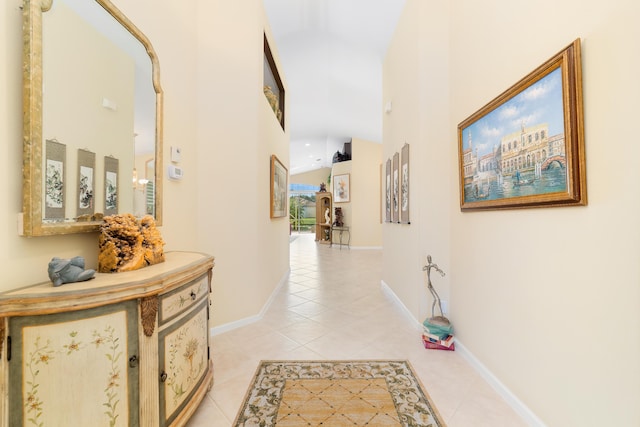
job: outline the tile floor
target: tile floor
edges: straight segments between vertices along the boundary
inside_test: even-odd
[[[227,427],[231,426],[260,360],[301,359],[315,360],[328,359],[408,359],[449,427],[515,427],[527,425],[457,352],[425,350],[420,339],[420,327],[381,286],[381,251],[348,249],[317,244],[311,234],[300,234],[291,244],[291,272],[288,282],[279,290],[265,315],[259,322],[212,337],[212,348],[214,363],[214,385],[189,423],[188,427]]]

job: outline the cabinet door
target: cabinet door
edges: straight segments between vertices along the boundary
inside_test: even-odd
[[[134,301],[103,307],[59,314],[11,318],[9,324],[12,345],[11,358],[9,363],[10,415],[9,426],[138,426],[138,371],[136,361],[131,368],[129,358],[138,353],[137,314],[137,305]]]
[[[160,389],[160,420],[162,425],[168,425],[185,406],[206,376],[209,364],[208,317],[208,298],[205,298],[191,311],[159,332],[159,360],[162,383]]]

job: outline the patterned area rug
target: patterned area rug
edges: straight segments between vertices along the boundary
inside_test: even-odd
[[[264,426],[292,427],[307,426],[422,426],[427,427],[446,426],[407,361],[262,361],[258,369],[234,423],[235,427]]]

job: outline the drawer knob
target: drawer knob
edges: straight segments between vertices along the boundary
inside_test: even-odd
[[[130,368],[134,368],[138,366],[138,363],[139,361],[136,355],[134,355],[129,358],[129,364]]]
[[[192,300],[194,300],[195,302],[197,295],[194,291],[191,291],[190,295]]]
[[[167,379],[168,376],[166,372],[164,371],[162,371],[160,375],[160,381],[164,383]]]

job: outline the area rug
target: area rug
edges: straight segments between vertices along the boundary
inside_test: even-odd
[[[332,427],[343,426],[405,426],[428,427],[445,426],[437,410],[414,373],[408,361],[262,361],[259,366],[234,423],[234,427],[265,426],[291,427],[310,426]]]

